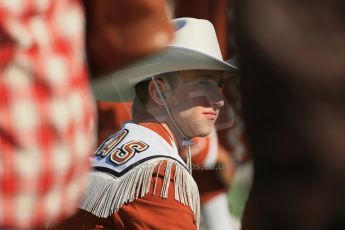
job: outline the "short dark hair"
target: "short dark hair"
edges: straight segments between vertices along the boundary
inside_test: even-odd
[[[135,87],[135,96],[132,107],[132,115],[134,116],[139,105],[140,104],[145,108],[146,105],[149,98],[148,87],[149,83],[153,80],[151,78],[146,80],[145,80],[136,84]],[[174,73],[175,72],[168,72],[170,73],[166,73],[160,74],[155,76],[156,79],[164,79],[170,86],[172,88],[174,87],[173,83],[175,80],[175,78],[173,77],[166,77],[168,76]]]
[[[138,99],[144,104],[145,104],[148,98],[148,86],[151,80],[153,79],[147,79],[147,80],[140,82],[135,85],[135,93]],[[173,74],[174,74],[174,72],[170,72],[168,73],[163,73],[155,76],[156,79],[160,79],[163,80],[168,83],[171,88],[173,88],[174,77],[167,77],[169,76]]]
[[[151,80],[152,79],[147,79],[149,80],[142,81],[135,85],[135,93],[136,97],[140,100],[141,103],[145,104],[147,102],[148,96],[148,86]]]

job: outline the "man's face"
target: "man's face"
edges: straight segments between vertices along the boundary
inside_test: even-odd
[[[209,135],[211,132],[219,113],[219,109],[224,105],[223,94],[222,96],[221,88],[223,73],[222,71],[200,70],[192,70],[188,71],[183,71],[177,72],[177,75],[171,84],[170,89],[165,92],[167,97],[166,102],[170,109],[173,117],[180,128],[188,138],[199,136],[200,137]]]

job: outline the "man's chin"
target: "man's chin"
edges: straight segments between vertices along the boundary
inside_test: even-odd
[[[194,136],[192,137],[205,137],[211,134],[212,130],[213,129],[207,128],[202,128],[204,129],[199,129],[194,131]]]

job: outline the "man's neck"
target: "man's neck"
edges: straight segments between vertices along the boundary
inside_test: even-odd
[[[156,123],[161,125],[167,132],[172,138],[174,140],[180,154],[184,150],[184,146],[182,146],[182,141],[187,139],[186,138],[181,132],[183,132],[170,120],[172,119],[167,119],[167,118],[166,114],[161,112],[161,108],[155,109],[151,109],[150,113],[144,109],[140,108],[141,109],[138,109],[136,114],[132,120],[136,123]],[[160,114],[164,114],[164,115],[160,116]],[[155,114],[154,116],[151,114]]]
[[[152,118],[153,119],[141,119],[137,117],[134,117],[133,120],[134,123],[154,123],[158,124],[167,132],[171,139],[176,145],[178,149],[179,153],[181,153],[182,152],[184,148],[182,145],[183,138],[175,132],[171,129],[167,123],[161,122],[158,121]]]

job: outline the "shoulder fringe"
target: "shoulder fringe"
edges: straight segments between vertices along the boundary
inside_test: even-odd
[[[118,178],[112,175],[106,173],[95,171],[90,172],[88,186],[81,201],[80,208],[90,212],[99,217],[106,218],[120,209],[123,204],[129,203],[137,198],[145,196],[149,192],[154,169],[158,166],[160,168],[162,163],[165,161],[167,162],[162,189],[160,192],[160,197],[167,198],[171,175],[171,170],[174,165],[175,167],[174,186],[175,200],[185,205],[190,207],[193,212],[195,220],[198,227],[200,220],[200,204],[198,188],[193,178],[184,167],[174,160],[167,158],[155,158],[142,163],[138,165],[122,176]],[[156,176],[154,185],[153,194],[155,194],[156,190],[157,177]]]

